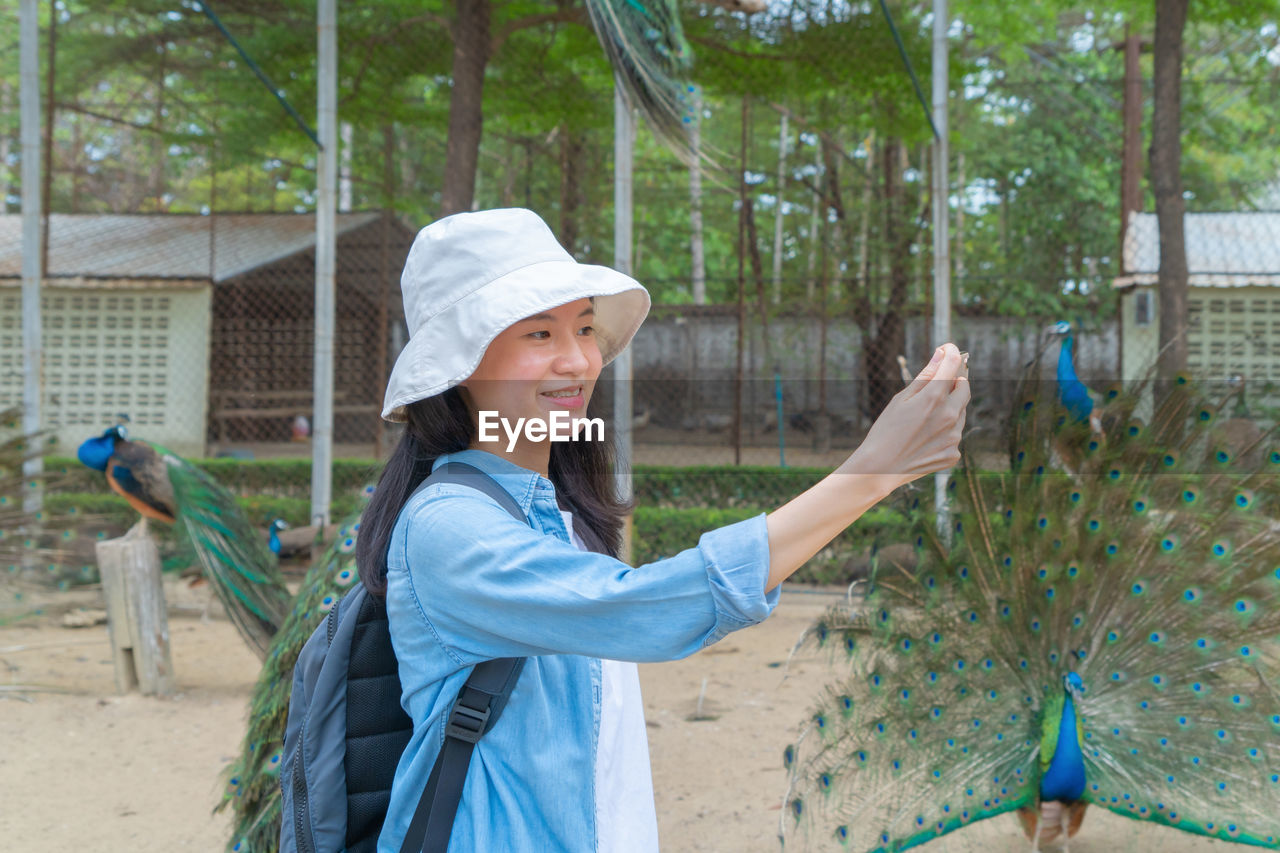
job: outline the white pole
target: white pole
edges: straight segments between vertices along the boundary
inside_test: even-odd
[[[22,176],[21,198],[22,212],[22,282],[21,286],[23,357],[23,428],[27,436],[39,432],[42,424],[42,340],[41,287],[44,272],[41,267],[41,140],[38,66],[38,23],[37,0],[20,0],[20,101]],[[38,488],[24,491],[24,512],[33,513],[41,510],[42,496]],[[42,457],[38,453],[24,463],[24,475],[29,481],[42,473]]]
[[[691,125],[690,137],[693,156],[689,168],[691,257],[692,269],[692,296],[694,304],[706,304],[705,259],[702,206],[702,172],[700,123],[702,119],[702,106],[701,89],[695,87],[693,93],[693,118]]]
[[[948,109],[948,37],[949,21],[947,0],[933,0],[932,101],[933,121],[939,135],[933,144],[932,198],[934,286],[933,346],[938,346],[951,339],[950,254],[949,250]],[[935,474],[935,505],[940,525],[950,529],[945,516],[946,488],[949,472],[943,471]]]
[[[621,272],[631,275],[632,241],[632,197],[634,118],[619,85],[615,79],[615,181],[614,268]],[[626,501],[632,498],[632,365],[631,350],[629,346],[614,361],[614,411],[617,466],[615,473],[616,491],[619,499]],[[632,519],[628,516],[625,527],[622,560],[630,562]]]
[[[781,301],[781,289],[783,234],[783,195],[785,186],[786,168],[785,170],[788,136],[788,119],[786,114],[782,114],[780,123],[775,220],[772,265],[772,302],[778,305]]]
[[[335,309],[335,269],[336,179],[338,154],[336,108],[336,67],[337,51],[336,0],[318,0],[318,132],[320,144],[317,161],[317,189],[315,281],[314,402],[312,431],[313,455],[311,502],[311,517],[314,524],[323,525],[329,522],[332,484],[333,394],[333,364]]]

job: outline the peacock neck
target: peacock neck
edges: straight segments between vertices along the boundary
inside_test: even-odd
[[[1073,699],[1070,693],[1063,690],[1062,707],[1053,743],[1052,756],[1041,778],[1041,800],[1051,800],[1074,801],[1082,795],[1085,787],[1085,769],[1079,734],[1080,727]]]

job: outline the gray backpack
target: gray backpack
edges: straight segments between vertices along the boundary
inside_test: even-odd
[[[281,853],[373,853],[384,821],[396,766],[414,727],[400,706],[401,688],[383,601],[358,583],[330,612],[306,643],[295,664],[280,780],[282,795]],[[474,744],[496,723],[522,669],[525,658],[502,658],[477,665],[456,700],[447,723],[445,741],[401,847],[402,853],[445,852]],[[464,463],[450,462],[434,471],[419,488],[439,481],[463,484],[486,493],[522,522],[528,520],[509,494],[482,471]]]

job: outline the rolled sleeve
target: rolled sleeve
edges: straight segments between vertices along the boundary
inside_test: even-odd
[[[409,598],[435,637],[460,664],[493,657],[571,654],[642,662],[678,659],[768,616],[778,601],[778,591],[764,592],[769,566],[768,540],[764,514],[703,534],[698,545],[674,556],[635,568],[606,555],[582,551],[553,535],[546,535],[516,520],[495,503],[469,489],[442,486],[429,498],[406,510],[388,555],[388,607],[396,606],[391,597]]]
[[[708,642],[714,642],[729,632],[761,622],[771,614],[780,599],[780,584],[766,594],[762,594],[769,570],[768,534],[765,513],[706,533],[700,537],[698,549],[704,557],[721,632]]]

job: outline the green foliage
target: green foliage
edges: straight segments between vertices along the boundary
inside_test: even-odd
[[[240,497],[285,496],[309,496],[312,464],[310,458],[285,458],[254,460],[249,461],[230,458],[190,460],[229,490]],[[332,468],[333,493],[358,492],[376,481],[382,467],[376,460],[354,459],[335,459]],[[47,469],[61,468],[67,470],[67,490],[109,493],[103,475],[87,468],[71,457],[46,456],[44,461]]]
[[[697,545],[702,533],[750,518],[775,507],[713,507],[677,508],[638,505],[634,514],[633,564],[640,565],[669,557]],[[855,579],[854,565],[868,562],[873,551],[886,545],[911,541],[913,526],[911,517],[892,507],[880,506],[869,511],[791,577],[793,583],[846,584]]]
[[[679,508],[704,507],[772,509],[799,494],[830,473],[828,469],[810,468],[777,468],[762,466],[697,466],[691,467],[635,466],[633,482],[634,497],[640,506]]]

